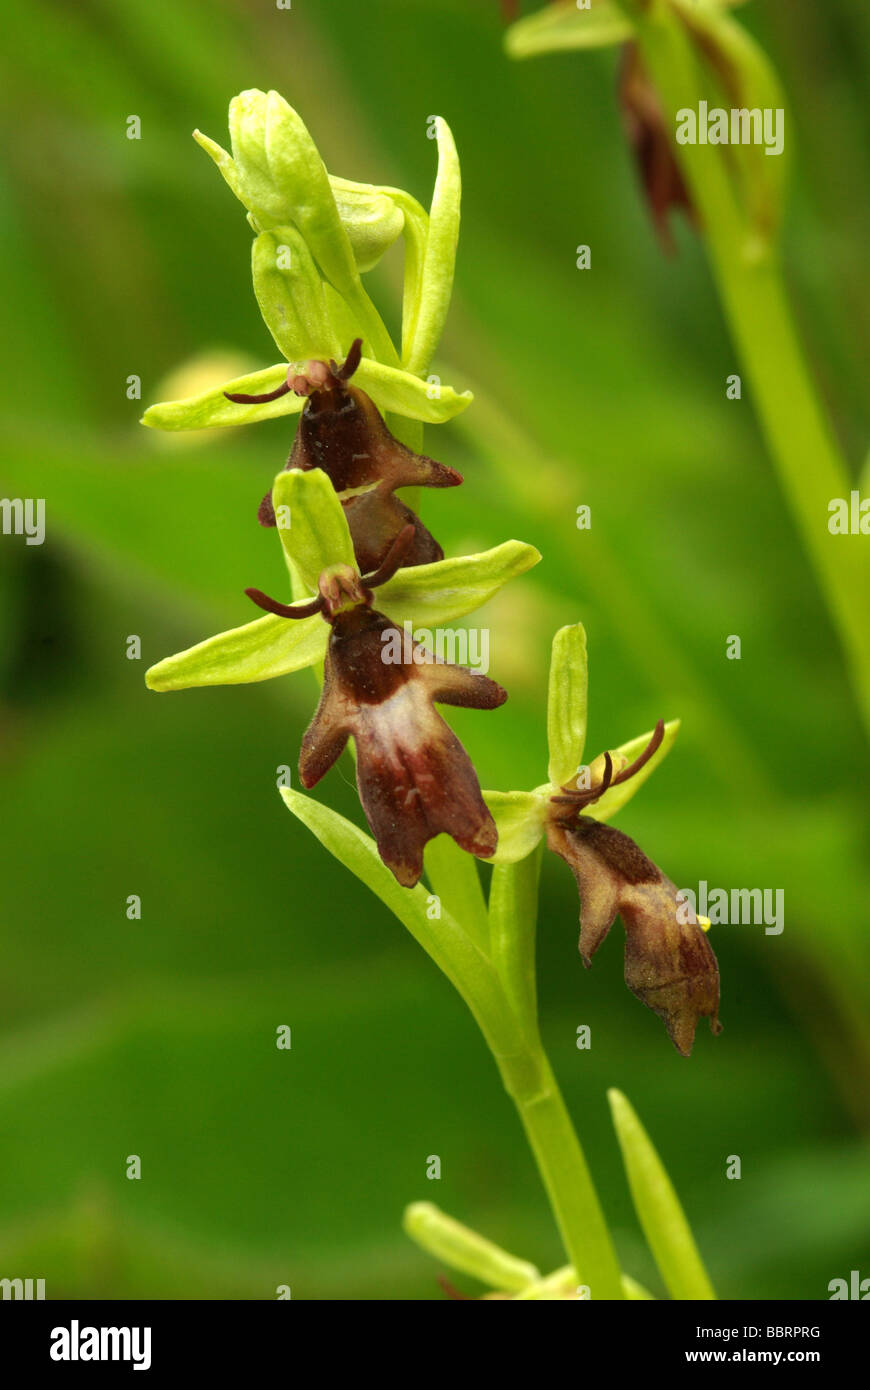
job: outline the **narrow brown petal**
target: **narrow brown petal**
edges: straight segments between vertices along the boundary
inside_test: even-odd
[[[662,248],[669,253],[673,252],[674,244],[669,224],[669,214],[672,208],[682,210],[692,222],[696,222],[695,211],[673,149],[672,137],[667,128],[657,90],[647,75],[635,44],[631,43],[625,46],[619,78],[619,96],[626,132],[633,151],[640,178]]]
[[[569,825],[555,817],[548,832],[548,845],[572,867],[581,897],[580,951],[587,967],[619,912],[625,927],[625,979],[629,989],[662,1019],[677,1050],[686,1057],[690,1054],[698,1019],[709,1017],[713,1033],[718,1033],[719,977],[715,954],[697,922],[680,920],[688,910],[679,906],[676,886],[647,858],[628,835],[580,815]]]

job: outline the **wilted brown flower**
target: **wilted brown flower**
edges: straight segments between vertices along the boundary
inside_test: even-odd
[[[671,208],[681,209],[694,224],[696,216],[692,201],[673,150],[671,137],[666,125],[659,97],[643,66],[636,44],[628,42],[623,51],[619,79],[619,99],[626,131],[661,245],[666,252],[673,252],[674,244],[668,219]]]
[[[581,897],[579,950],[587,968],[619,913],[625,926],[625,981],[631,991],[661,1017],[676,1048],[684,1057],[690,1055],[698,1019],[709,1016],[713,1033],[718,1033],[719,975],[715,955],[690,906],[679,898],[677,888],[628,836],[579,812],[612,786],[629,779],[649,760],[663,738],[664,726],[661,720],[648,747],[634,763],[614,776],[610,754],[604,754],[605,772],[598,786],[582,791],[563,789],[563,796],[553,798],[547,845],[571,866]]]
[[[508,698],[505,690],[487,677],[437,659],[372,607],[372,590],[392,576],[414,542],[414,527],[407,525],[377,572],[363,577],[344,564],[322,574],[317,599],[303,605],[283,606],[255,590],[246,591],[260,607],[283,616],[301,617],[320,611],[331,626],[320,704],[302,742],[299,769],[303,786],[311,789],[330,768],[353,736],[356,745],[358,786],[361,802],[382,858],[402,886],[412,887],[422,875],[424,846],[442,831],[452,836],[464,851],[486,858],[495,853],[498,838],[495,823],[483,801],[474,767],[458,739],[434,708],[434,702],[483,709],[497,708]]]
[[[464,481],[454,469],[411,451],[391,434],[375,404],[362,389],[347,384],[360,362],[362,339],[356,339],[341,368],[333,361],[309,361],[302,374],[290,369],[286,381],[276,391],[261,397],[229,395],[228,399],[241,403],[271,400],[290,391],[307,398],[286,468],[323,469],[339,494],[356,494],[341,497],[360,569],[365,572],[379,567],[402,529],[410,524],[415,532],[404,563],[413,566],[443,559],[443,550],[417,516],[394,493],[397,488],[417,486],[452,487]],[[276,525],[270,490],[259,505],[258,518],[263,526]]]

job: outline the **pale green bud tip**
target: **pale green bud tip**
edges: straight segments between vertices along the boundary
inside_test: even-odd
[[[519,1291],[542,1278],[535,1266],[510,1254],[474,1231],[448,1216],[430,1202],[417,1202],[406,1207],[403,1219],[403,1229],[419,1246],[449,1267],[467,1274],[494,1288],[507,1291]]]

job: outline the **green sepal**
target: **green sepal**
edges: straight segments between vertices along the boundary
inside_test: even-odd
[[[192,397],[178,401],[157,403],[147,408],[141,422],[150,427],[165,430],[182,430],[243,425],[301,412],[306,400],[290,391],[272,402],[256,404],[237,404],[226,399],[226,393],[253,395],[265,394],[278,388],[287,376],[287,363],[282,363],[236,379]],[[443,423],[467,408],[473,398],[471,392],[457,393],[450,387],[439,386],[435,395],[425,382],[403,370],[363,357],[353,381],[370,395],[382,412],[393,412],[424,423]],[[342,353],[351,345],[349,340],[343,342]]]
[[[307,588],[315,593],[321,572],[339,563],[356,568],[352,541],[342,505],[327,474],[318,468],[309,470],[292,469],[279,472],[271,491],[279,535],[286,555]]]
[[[552,786],[561,787],[576,779],[585,746],[588,696],[588,667],[586,635],[583,625],[579,623],[559,630],[553,639],[549,678],[547,715],[549,760],[548,777]]]
[[[540,792],[511,791],[507,792],[485,790],[482,796],[495,821],[498,831],[498,845],[495,855],[485,862],[498,866],[513,864],[525,859],[534,851],[545,832],[549,798]]]
[[[431,628],[468,614],[484,604],[510,580],[528,571],[542,558],[533,546],[512,539],[485,552],[447,559],[426,565],[403,568],[376,593],[376,606],[399,623],[406,621]]]
[[[315,664],[325,656],[329,627],[318,614],[298,621],[269,615],[240,627],[221,633],[152,666],[145,674],[146,685],[152,690],[162,692],[205,686],[254,683],[296,671]]]

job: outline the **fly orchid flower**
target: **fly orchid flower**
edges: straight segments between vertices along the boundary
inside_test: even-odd
[[[410,486],[453,487],[463,482],[459,472],[412,451],[394,437],[368,394],[348,383],[360,363],[362,339],[355,339],[342,366],[312,359],[300,374],[289,367],[285,381],[275,390],[260,397],[228,392],[228,399],[238,404],[265,403],[291,391],[306,400],[286,469],[322,468],[341,497],[353,540],[356,559],[361,570],[374,570],[381,564],[401,531],[410,523],[414,533],[403,562],[411,566],[443,559],[443,550],[417,516],[393,494],[396,488]],[[271,490],[261,502],[257,518],[264,527],[277,525]]]
[[[690,1054],[698,1019],[709,1016],[713,1033],[718,1032],[719,978],[716,960],[699,920],[671,882],[628,836],[604,823],[624,805],[669,751],[679,724],[659,722],[652,734],[601,754],[589,767],[581,763],[586,730],[587,676],[585,632],[580,624],[560,630],[554,639],[548,704],[549,782],[531,792],[483,793],[499,828],[499,847],[492,862],[509,863],[527,857],[541,839],[572,868],[581,898],[579,951],[587,968],[619,913],[626,931],[625,980],[630,990],[662,1018],[675,1047],[684,1057]]]
[[[299,772],[306,788],[315,785],[353,736],[356,747],[360,797],[384,860],[402,885],[415,884],[421,874],[423,846],[444,830],[469,852],[488,857],[495,851],[498,836],[467,753],[433,707],[433,702],[480,708],[495,708],[507,698],[502,688],[488,678],[435,659],[417,641],[405,642],[407,625],[433,627],[469,613],[541,558],[534,548],[513,540],[481,554],[416,566],[403,564],[416,535],[412,524],[405,526],[378,570],[363,577],[358,568],[344,510],[329,479],[321,469],[283,471],[276,479],[272,497],[292,514],[292,526],[278,529],[288,564],[308,595],[300,602],[285,605],[254,588],[246,592],[268,615],[254,622],[212,638],[151,668],[145,677],[150,688],[159,691],[264,680],[325,661],[325,678],[320,706],[303,741]],[[373,589],[377,587],[390,617],[372,607]]]
[[[321,700],[303,740],[298,767],[304,788],[314,787],[342,753],[350,737],[355,741],[359,796],[382,858],[402,886],[414,887],[423,872],[423,847],[435,836],[446,831],[466,852],[489,858],[497,847],[496,825],[483,801],[474,767],[461,744],[434,708],[434,702],[481,709],[494,709],[506,701],[507,691],[487,677],[437,659],[418,643],[407,644],[393,621],[372,607],[374,589],[388,582],[403,563],[416,535],[410,524],[399,534],[378,572],[362,576],[348,564],[333,565],[320,575],[317,598],[301,605],[283,605],[254,589],[246,592],[261,608],[286,619],[303,619],[319,612],[330,626]]]

